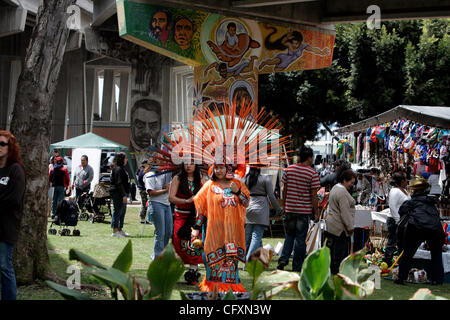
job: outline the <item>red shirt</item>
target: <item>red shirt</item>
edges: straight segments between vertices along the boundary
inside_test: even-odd
[[[300,164],[295,164],[289,166],[285,171],[282,181],[286,189],[285,210],[287,212],[302,214],[313,214],[312,196],[311,194],[312,190],[320,188],[320,182],[318,174],[313,168]]]
[[[63,165],[62,167],[61,167],[57,169],[51,169],[49,173],[49,180],[52,184],[52,186],[63,186],[66,188],[68,188],[70,184],[70,179],[68,171]],[[55,171],[60,171],[56,173]]]

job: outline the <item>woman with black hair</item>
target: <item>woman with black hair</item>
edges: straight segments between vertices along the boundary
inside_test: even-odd
[[[328,47],[321,49],[314,47],[307,43],[303,43],[303,36],[301,32],[294,30],[288,32],[278,39],[272,42],[270,37],[277,32],[276,28],[272,27],[273,31],[265,38],[265,47],[269,50],[287,50],[287,52],[278,53],[274,58],[263,61],[259,66],[259,70],[261,70],[267,65],[274,65],[274,71],[276,72],[281,71],[287,68],[296,61],[303,55],[303,51],[307,51],[318,55],[325,56],[329,55],[331,51]]]
[[[392,187],[389,193],[389,215],[386,222],[387,227],[388,231],[388,237],[385,249],[384,261],[390,266],[392,263],[394,252],[396,248],[397,242],[397,225],[400,219],[399,209],[404,202],[411,199],[410,195],[406,190],[408,183],[405,173],[401,172],[397,172],[393,174],[391,183]]]
[[[269,218],[270,212],[269,201],[279,215],[283,210],[279,205],[275,197],[270,176],[261,175],[261,169],[257,168],[251,167],[245,178],[245,183],[250,192],[250,200],[249,205],[246,211],[245,231],[246,247],[247,254],[246,258],[247,262],[254,251],[262,246],[262,239],[265,227],[269,225]]]
[[[114,208],[112,216],[111,227],[114,230],[111,236],[120,238],[130,236],[122,230],[127,206],[127,195],[130,191],[130,185],[128,173],[125,169],[128,160],[124,153],[120,152],[114,157],[113,163],[111,177],[110,193],[113,203]]]
[[[195,206],[193,202],[193,197],[201,188],[203,183],[199,167],[195,164],[186,164],[180,165],[180,172],[174,176],[170,185],[168,198],[171,203],[175,205],[172,243],[176,252],[185,264],[190,264],[189,270],[185,274],[185,279],[188,284],[193,284],[197,283],[200,276],[198,269],[198,265],[202,263],[202,252],[191,245],[191,229],[194,225],[196,216]]]
[[[203,280],[199,285],[202,291],[215,291],[228,292],[230,288],[233,292],[246,292],[239,278],[238,267],[238,261],[245,262],[245,233],[244,229],[245,221],[245,210],[249,203],[249,192],[245,184],[233,177],[233,168],[231,164],[215,163],[212,167],[211,179],[207,181],[193,199],[197,212],[196,222],[191,233],[191,238],[194,242],[199,237],[199,233],[203,228],[203,254],[206,270],[206,274]]]

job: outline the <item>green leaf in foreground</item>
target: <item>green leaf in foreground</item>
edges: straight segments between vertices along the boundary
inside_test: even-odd
[[[223,298],[222,300],[237,300],[236,296],[233,293],[231,287],[230,289]]]
[[[70,249],[69,254],[69,260],[75,260],[79,261],[85,265],[98,267],[99,268],[103,269],[107,269],[107,267],[88,255],[81,252],[76,249]]]
[[[125,273],[129,271],[132,264],[132,244],[130,239],[122,251],[116,259],[112,267]]]
[[[61,285],[58,284],[52,281],[45,281],[45,282],[49,287],[53,289],[59,293],[67,300],[92,300],[92,298],[86,295],[75,290],[70,289],[65,286]]]
[[[159,299],[168,300],[171,298],[172,291],[177,281],[184,274],[184,265],[180,258],[176,256],[172,244],[169,244],[161,254],[150,265],[147,272],[147,277],[150,282],[151,290],[148,298],[159,297]]]
[[[361,268],[365,267],[364,264],[363,259],[366,253],[366,249],[363,249],[355,253],[353,253],[346,257],[341,263],[339,269],[339,274],[345,275],[345,276],[349,278],[354,282],[358,281],[358,275]]]
[[[116,287],[116,286],[120,288],[123,295],[126,300],[130,300],[134,299],[134,291],[133,282],[128,275],[114,268],[110,268],[106,270],[97,268],[86,267],[87,271],[96,277],[102,280],[106,281],[110,283],[110,287]]]
[[[301,273],[300,275],[299,290],[304,300],[314,300],[318,298],[321,294],[324,286],[330,278],[330,249],[326,246],[322,248],[311,253],[305,260],[303,264]]]
[[[246,264],[245,269],[253,278],[252,288],[253,286],[253,289],[256,283],[256,282],[261,274],[264,270],[264,266],[263,265],[260,261],[256,260],[252,260]]]
[[[261,276],[256,283],[252,293],[252,300],[256,300],[261,292],[269,299],[274,296],[283,290],[291,288],[298,292],[297,286],[300,279],[299,273],[277,270],[267,275]]]

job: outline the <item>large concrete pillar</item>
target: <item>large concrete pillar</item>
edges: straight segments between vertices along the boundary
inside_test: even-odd
[[[97,71],[98,70],[94,69],[94,83],[93,102],[93,114],[97,114],[100,117],[99,97],[99,81]],[[93,118],[94,120],[94,115]]]
[[[95,69],[91,68],[85,68],[85,125],[85,131],[90,133],[91,129],[91,125],[93,116],[93,110],[95,91],[96,86],[95,83],[96,80]]]
[[[63,65],[61,67],[58,82],[55,93],[54,102],[53,112],[52,117],[52,122],[51,143],[59,142],[64,140],[65,136],[65,132],[67,103],[68,92],[67,85],[67,59],[64,59]]]
[[[82,50],[77,50],[70,52],[65,52],[68,59],[68,110],[69,114],[68,133],[69,138],[75,137],[85,133],[84,97],[84,78],[83,74],[84,56]]]
[[[114,74],[113,70],[104,69],[104,74],[103,92],[102,105],[102,116],[101,114],[102,121],[111,121],[111,111],[114,99],[113,100],[114,94]]]

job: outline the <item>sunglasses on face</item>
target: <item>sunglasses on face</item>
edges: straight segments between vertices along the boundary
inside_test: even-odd
[[[6,142],[0,141],[0,146],[5,147],[3,146],[8,146],[9,144],[9,142]]]

